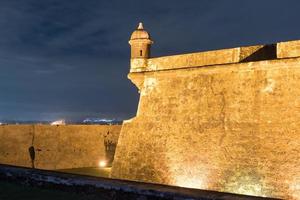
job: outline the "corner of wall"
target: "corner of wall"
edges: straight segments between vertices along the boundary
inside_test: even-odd
[[[139,72],[146,71],[146,69],[148,65],[147,61],[149,60],[146,58],[132,58],[130,61],[130,72]]]

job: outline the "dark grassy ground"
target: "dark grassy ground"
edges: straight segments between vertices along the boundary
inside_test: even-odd
[[[94,167],[96,168],[81,168],[67,169],[57,170],[57,171],[66,173],[75,174],[85,175],[98,177],[102,177],[109,178],[110,176],[111,168],[100,168]]]
[[[97,198],[93,196],[89,196],[82,194],[69,193],[56,190],[50,190],[27,186],[11,183],[4,182],[0,180],[0,200],[93,200]]]
[[[21,185],[14,183],[8,183],[0,180],[0,200],[83,200],[87,199],[88,200],[92,200],[97,199],[93,196],[89,196],[82,194],[70,193],[57,190],[52,190],[42,189],[35,187]],[[110,168],[78,168],[76,169],[70,169],[56,170],[58,171],[66,173],[86,175],[100,177],[110,177]]]

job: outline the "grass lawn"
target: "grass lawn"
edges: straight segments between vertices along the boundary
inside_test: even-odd
[[[82,194],[70,193],[52,189],[50,190],[46,189],[42,189],[35,187],[21,185],[14,183],[8,183],[0,180],[0,200],[57,200],[92,200],[97,199],[93,196],[89,196]],[[111,168],[98,168],[83,168],[69,169],[57,170],[57,171],[66,173],[75,174],[86,175],[100,177],[110,177]]]
[[[41,189],[33,187],[21,185],[13,183],[10,183],[4,182],[0,180],[0,199],[3,200],[92,200],[96,199],[95,197],[82,194],[69,193],[56,190],[53,190]]]
[[[89,176],[102,177],[109,178],[110,176],[111,168],[103,168],[96,167],[92,168],[80,168],[68,169],[56,170],[56,171],[68,173],[73,174],[87,175]]]

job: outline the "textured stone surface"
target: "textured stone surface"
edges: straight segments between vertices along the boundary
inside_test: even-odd
[[[239,61],[242,62],[256,61],[263,60],[267,60],[276,59],[276,45],[270,44],[272,45],[261,45],[244,47],[240,47],[240,54]]]
[[[191,67],[220,64],[234,63],[239,61],[239,48],[231,48],[233,49],[220,50],[205,52],[193,53],[180,55],[160,57],[159,58],[141,59],[131,59],[131,72],[138,72],[142,70],[145,71],[151,71],[171,69]]]
[[[45,169],[56,169],[73,168],[97,166],[99,161],[103,159],[108,159],[112,157],[112,155],[108,155],[113,151],[107,151],[109,145],[111,146],[116,145],[121,127],[120,125],[64,125],[60,126],[40,125],[4,125],[0,127],[0,137],[1,141],[0,146],[0,163],[21,166],[31,167],[32,165],[29,153],[29,147],[34,145],[35,153],[35,157],[34,164],[36,168]]]
[[[134,73],[135,72],[158,71],[163,70],[168,70],[185,68],[189,68],[222,64],[229,64],[233,63],[255,61],[276,59],[276,45],[261,45],[241,47],[228,49],[218,50],[203,52],[199,52],[186,54],[167,56],[160,57],[154,58],[131,58],[131,65],[130,72]],[[290,43],[282,43],[291,48],[293,47],[295,54],[299,51],[300,53],[300,45],[295,47],[296,42],[292,42]]]
[[[150,58],[144,57],[145,58],[132,57],[131,62],[130,73],[138,72],[153,71],[166,70],[197,67],[204,66],[223,64],[228,64],[241,62],[245,62],[266,60],[270,60],[278,58],[285,58],[300,57],[300,40],[295,41],[281,42],[276,44],[262,45],[258,45],[241,47],[226,49],[209,51],[205,52],[198,52],[185,54],[166,56],[154,58]],[[136,47],[132,47],[132,50],[137,48]],[[148,47],[149,52],[151,47]]]
[[[281,42],[277,44],[277,56],[278,58],[282,58],[299,57],[300,55],[300,40],[295,41]]]
[[[176,59],[172,57],[162,57],[156,67],[143,70],[150,72],[130,73],[129,77],[136,84],[140,91],[140,100],[136,117],[124,123],[122,129],[112,170],[112,176],[117,178],[158,183],[228,192],[292,199],[300,199],[300,87],[300,58],[286,59],[278,59],[263,61],[216,65],[201,67],[191,67],[188,63],[205,62],[202,60],[188,61],[189,57]],[[260,49],[248,49],[254,52]],[[173,70],[178,67],[183,69]]]
[[[27,167],[31,166],[31,161],[29,155],[28,148],[32,145],[33,127],[34,126],[29,125],[25,125],[21,126],[15,125],[6,126],[2,125],[1,127],[0,125],[0,163],[3,163],[12,165],[23,166],[27,166]]]

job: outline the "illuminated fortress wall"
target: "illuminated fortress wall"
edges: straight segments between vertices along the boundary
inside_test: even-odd
[[[112,171],[112,177],[126,179],[229,192],[292,199],[300,199],[300,59],[300,41],[296,41],[264,46],[255,46],[155,58],[132,58],[129,77],[138,88],[140,92],[140,99],[137,113],[135,118],[124,122],[118,144]]]
[[[34,146],[35,152],[35,157],[34,164],[36,168],[53,170],[54,169],[61,169],[87,167],[91,167],[98,166],[99,160],[111,158],[110,151],[106,150],[106,145],[110,144],[110,148],[116,145],[121,127],[120,125],[62,125],[58,126],[44,125],[2,125],[0,128],[0,139],[1,143],[0,148],[0,163],[19,166],[32,167],[32,163],[29,151],[30,146]]]

